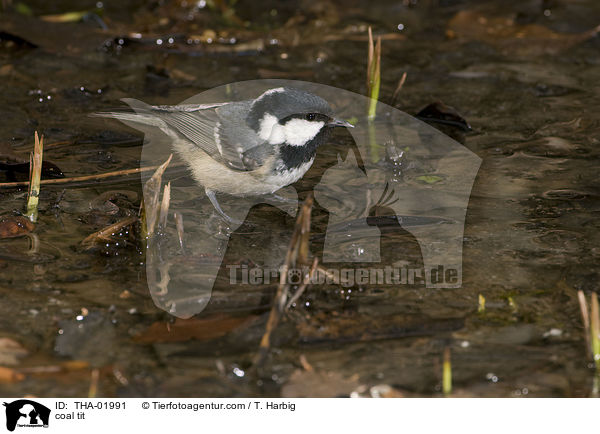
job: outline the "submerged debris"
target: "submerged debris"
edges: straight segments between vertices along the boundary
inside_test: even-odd
[[[27,234],[33,230],[35,226],[28,218],[21,216],[4,216],[0,218],[0,238],[10,238],[22,236]]]
[[[130,216],[111,225],[86,237],[81,243],[82,246],[87,249],[91,248],[99,244],[104,244],[108,242],[112,242],[114,235],[120,231],[128,226],[132,225],[138,221],[138,216]]]
[[[459,12],[449,21],[446,33],[447,37],[468,41],[477,40],[493,46],[507,55],[527,56],[547,54],[557,54],[593,37],[600,31],[600,25],[586,32],[578,34],[570,34],[558,33],[538,24],[518,24],[514,17],[489,17],[475,11],[464,10]]]

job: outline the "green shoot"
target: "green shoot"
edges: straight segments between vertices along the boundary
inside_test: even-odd
[[[485,307],[486,300],[484,296],[481,294],[479,294],[478,299],[478,312],[479,314],[483,314],[484,313],[486,308]]]
[[[372,30],[370,26],[368,31],[369,39],[368,55],[367,78],[367,89],[370,100],[368,110],[368,119],[371,121],[375,119],[376,115],[376,108],[379,96],[381,76],[381,37],[377,37],[377,43],[375,46],[373,39]]]
[[[452,373],[451,356],[450,347],[445,347],[443,355],[443,368],[442,385],[442,389],[444,396],[449,396],[452,392]]]
[[[30,219],[30,221],[36,223],[38,216],[38,208],[40,188],[41,173],[43,156],[43,135],[40,139],[36,130],[35,135],[34,151],[30,157],[30,178],[28,195],[26,216]]]

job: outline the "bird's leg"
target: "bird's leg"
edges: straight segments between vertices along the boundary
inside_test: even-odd
[[[205,188],[205,192],[207,196],[218,213],[228,222],[232,224],[240,225],[244,222],[232,218],[225,213],[220,206],[217,200],[216,195],[214,191],[207,188]]]

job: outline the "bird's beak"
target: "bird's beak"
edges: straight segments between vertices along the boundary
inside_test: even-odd
[[[327,125],[331,127],[342,126],[340,127],[345,127],[354,128],[354,125],[344,120],[335,118],[332,118],[328,123]]]

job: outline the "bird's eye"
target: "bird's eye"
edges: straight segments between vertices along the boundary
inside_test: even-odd
[[[316,118],[316,114],[314,113],[308,113],[307,115],[306,113],[305,119],[309,121],[314,121]]]

